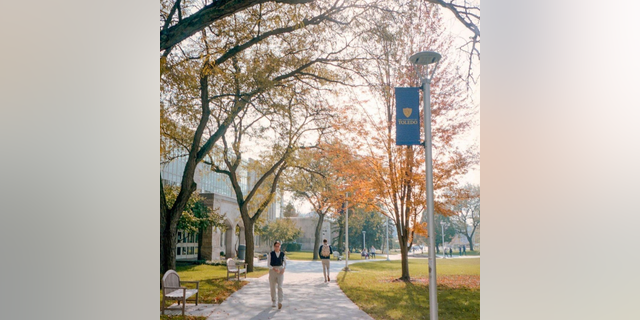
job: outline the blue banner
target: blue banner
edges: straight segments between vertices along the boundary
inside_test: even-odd
[[[395,87],[396,105],[396,145],[420,145],[420,134],[419,91],[420,88],[416,87]]]

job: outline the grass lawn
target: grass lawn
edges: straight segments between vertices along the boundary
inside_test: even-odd
[[[311,261],[313,257],[313,252],[311,251],[302,251],[298,252],[287,252],[286,254],[288,259],[293,260],[306,260]],[[349,260],[364,260],[364,258],[359,254],[361,253],[351,253],[349,257]],[[377,254],[375,259],[374,260],[378,259],[381,260],[386,260],[386,253],[385,255],[379,254]],[[333,255],[332,256],[331,260],[335,261],[336,259]],[[343,260],[344,262],[344,257]]]
[[[427,260],[421,259],[409,259],[409,273],[412,279],[410,283],[395,280],[401,276],[401,261],[385,261],[365,263],[350,265],[350,269],[356,272],[340,272],[337,278],[339,285],[346,295],[364,311],[375,319],[429,319],[428,267]],[[439,318],[449,320],[475,320],[480,318],[480,259],[437,259]]]
[[[233,293],[241,288],[248,283],[247,281],[226,280],[226,266],[203,265],[176,266],[176,271],[179,275],[181,280],[186,281],[200,281],[199,286],[199,303],[208,304],[219,304],[227,298]],[[199,320],[206,319],[206,317],[182,316],[166,316],[161,316],[162,320],[170,319],[174,320],[178,319],[183,320]],[[254,272],[248,273],[247,277],[252,278],[256,278],[268,273],[268,268],[254,267]],[[190,288],[195,288],[195,284],[184,284]],[[162,290],[160,290],[160,303],[162,303]],[[168,306],[176,301],[166,301]],[[243,274],[240,279],[243,280]]]
[[[422,257],[427,258],[428,256],[428,252],[426,251],[422,252],[418,250],[413,253],[409,252],[411,256],[418,257]],[[466,254],[462,255],[464,256],[480,256],[480,251],[476,250],[477,251],[466,251]],[[460,257],[458,251],[454,251],[453,254],[453,258]],[[440,257],[442,256],[442,251],[438,253],[435,254]],[[447,257],[449,257],[448,254]]]

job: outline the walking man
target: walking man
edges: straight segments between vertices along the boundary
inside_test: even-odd
[[[324,277],[324,281],[325,283],[330,282],[330,273],[329,269],[330,265],[330,257],[333,252],[331,247],[328,243],[327,239],[323,239],[323,245],[321,245],[319,249],[319,253],[322,263],[323,273]]]
[[[279,241],[274,242],[274,249],[267,257],[267,263],[269,270],[269,277],[270,291],[272,303],[272,307],[276,307],[276,283],[277,285],[278,309],[282,309],[283,293],[282,286],[285,269],[286,265],[285,253],[280,251],[280,247],[281,245]]]

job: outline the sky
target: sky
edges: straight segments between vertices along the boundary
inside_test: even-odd
[[[461,46],[464,45],[472,34],[472,32],[462,25],[449,10],[441,9],[445,19],[446,28],[451,34],[455,36],[457,46]],[[469,131],[462,143],[468,145],[476,143],[479,151],[480,151],[480,112],[478,112],[476,116],[476,126]],[[475,59],[473,67],[477,71],[478,77],[476,83],[471,87],[472,92],[471,96],[474,104],[480,111],[480,62]],[[471,171],[461,179],[461,183],[480,184],[480,166],[477,166],[475,169]],[[434,92],[433,94],[438,94]]]

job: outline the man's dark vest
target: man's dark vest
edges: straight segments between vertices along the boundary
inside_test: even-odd
[[[280,258],[276,256],[275,250],[270,253],[270,260],[271,266],[282,266],[283,264],[284,254],[283,252],[279,252],[281,253]]]

